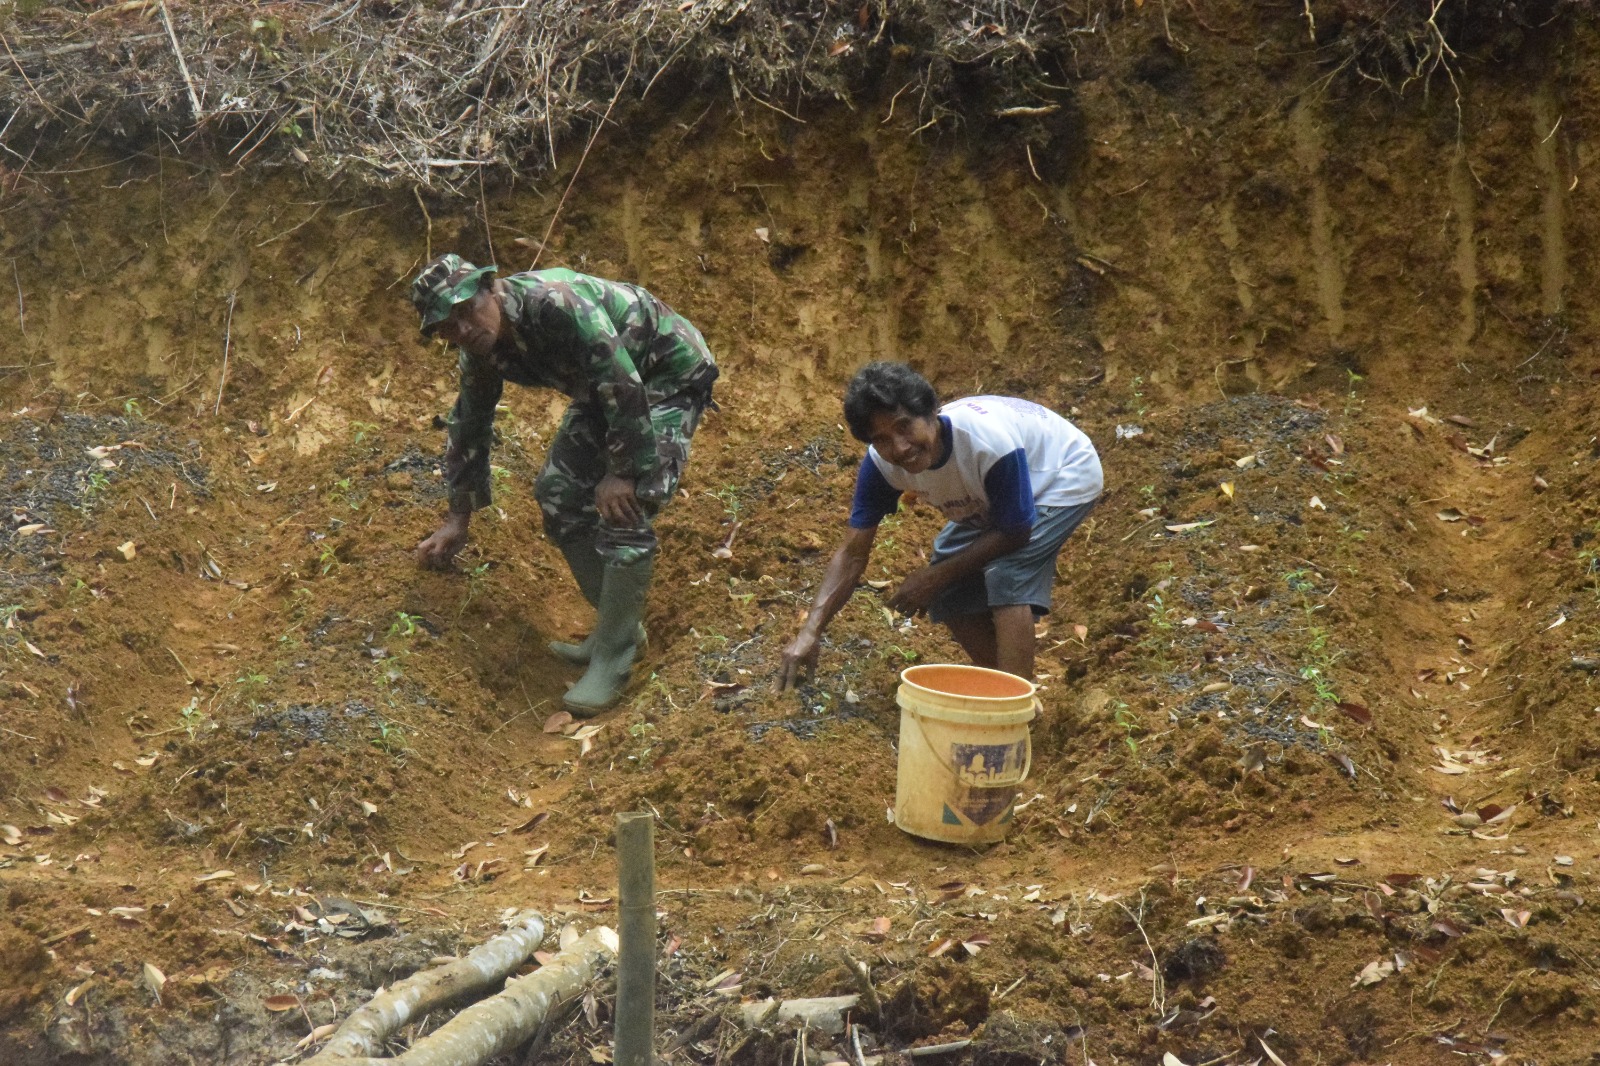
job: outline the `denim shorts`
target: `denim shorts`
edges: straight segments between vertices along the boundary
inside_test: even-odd
[[[1016,551],[994,560],[983,570],[945,588],[929,605],[928,616],[939,623],[955,616],[982,613],[998,607],[1025,604],[1032,606],[1036,618],[1049,613],[1056,570],[1056,559],[1066,539],[1093,509],[1098,500],[1083,504],[1057,507],[1038,507],[1028,543]],[[952,557],[976,540],[986,530],[959,523],[948,523],[935,539],[932,564]]]

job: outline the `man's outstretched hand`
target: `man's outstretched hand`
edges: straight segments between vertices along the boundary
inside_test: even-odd
[[[417,544],[414,553],[418,566],[430,569],[448,569],[459,552],[466,544],[468,536],[469,515],[465,513],[450,512],[441,526],[432,534]]]
[[[810,680],[816,668],[820,647],[819,638],[803,630],[785,649],[782,655],[782,663],[778,686],[780,692],[794,689],[804,680]]]

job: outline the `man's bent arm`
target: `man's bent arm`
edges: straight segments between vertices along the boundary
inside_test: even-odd
[[[830,621],[849,600],[865,573],[877,532],[877,525],[862,529],[852,528],[831,559],[811,608],[802,627],[802,632],[818,638]]]
[[[458,361],[460,381],[458,396],[448,420],[448,444],[444,465],[450,511],[454,513],[470,512],[490,505],[492,498],[489,453],[496,408],[503,392],[503,380],[500,374],[462,350]]]
[[[990,563],[1027,545],[1031,536],[1031,528],[1011,531],[989,530],[981,534],[963,549],[946,559],[926,568],[942,588],[984,569]]]

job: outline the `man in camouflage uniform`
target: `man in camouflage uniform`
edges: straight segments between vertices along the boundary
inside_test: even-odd
[[[443,525],[416,547],[419,564],[446,567],[466,542],[470,513],[491,504],[490,447],[494,414],[505,382],[554,389],[573,398],[535,485],[547,536],[560,547],[585,598],[598,609],[597,627],[581,644],[550,643],[555,655],[588,669],[564,700],[574,715],[589,716],[616,702],[644,635],[641,618],[658,542],[652,520],[675,493],[694,432],[710,400],[718,369],[698,329],[642,288],[555,268],[501,277],[447,253],[427,264],[412,285],[412,302],[422,316],[422,332],[459,345],[460,390],[448,422],[449,440],[444,463],[450,510]]]

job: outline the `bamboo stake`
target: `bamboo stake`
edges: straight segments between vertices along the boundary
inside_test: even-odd
[[[202,107],[177,39],[165,1],[161,0],[160,12],[182,76],[186,86],[193,110],[195,121],[200,122],[202,118]]]
[[[224,390],[227,380],[231,342],[231,323],[237,294],[235,289],[230,295],[227,320],[225,326],[225,341],[224,358],[217,396],[214,408],[214,417],[219,413]]]
[[[617,815],[617,843],[619,874],[619,953],[617,1006],[614,1028],[616,1066],[652,1066],[653,1056],[656,930],[652,815],[645,813],[622,813]]]
[[[18,299],[19,328],[22,335],[26,336],[26,324],[25,319],[26,315],[24,298],[15,258],[11,258],[11,262]]]

